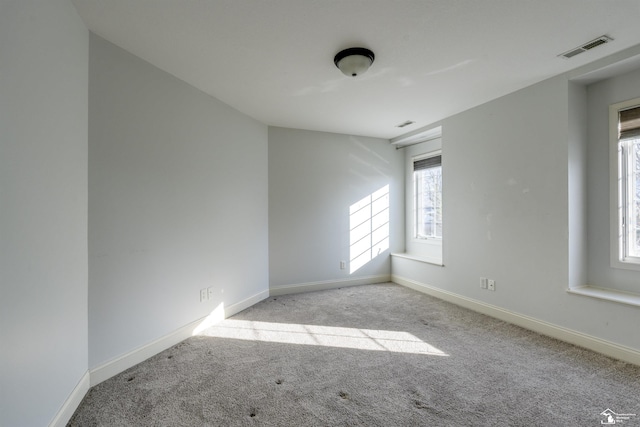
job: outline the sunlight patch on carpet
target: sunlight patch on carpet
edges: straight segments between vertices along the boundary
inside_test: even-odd
[[[257,321],[227,319],[223,322],[201,331],[199,335],[213,337],[272,342],[288,344],[323,346],[378,351],[382,351],[440,356],[448,356],[448,354],[407,332],[310,325],[265,322]]]

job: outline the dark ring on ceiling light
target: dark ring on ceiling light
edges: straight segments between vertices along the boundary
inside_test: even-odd
[[[370,50],[365,48],[357,47],[349,48],[341,51],[336,54],[334,58],[334,65],[338,66],[339,61],[348,56],[356,55],[368,57],[372,64],[375,58],[374,53]]]
[[[343,50],[337,53],[334,58],[334,63],[345,75],[354,77],[366,71],[374,61],[375,57],[374,53],[368,49],[360,47],[356,47]],[[364,59],[363,63],[354,66],[346,61],[342,62],[344,58],[354,57]]]

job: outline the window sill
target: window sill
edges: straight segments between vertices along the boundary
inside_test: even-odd
[[[640,294],[609,289],[600,288],[591,286],[584,286],[578,288],[568,289],[567,292],[571,294],[581,295],[599,299],[611,301],[625,304],[640,307]]]
[[[437,239],[433,238],[427,239],[423,239],[413,238],[412,241],[414,243],[425,245],[438,246],[442,246],[442,239]]]
[[[430,257],[420,257],[411,255],[404,253],[392,253],[391,256],[401,258],[412,260],[429,264],[440,266],[444,266],[442,259]]]
[[[622,269],[627,270],[640,271],[640,263],[634,262],[624,262],[616,259],[612,259],[611,262],[611,267],[614,268]]]

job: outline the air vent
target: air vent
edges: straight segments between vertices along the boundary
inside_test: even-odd
[[[408,126],[415,123],[416,122],[408,120],[398,125],[395,127],[402,128]]]
[[[559,55],[558,56],[568,59],[586,51],[607,43],[614,40],[613,39],[605,35],[602,36],[588,42],[581,46],[570,50],[566,52]]]

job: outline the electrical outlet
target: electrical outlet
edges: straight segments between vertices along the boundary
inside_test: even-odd
[[[488,280],[488,284],[487,286],[489,291],[495,291],[495,280],[491,279]]]
[[[208,295],[207,290],[208,289],[204,288],[200,290],[200,302],[207,300]]]
[[[340,261],[340,269],[344,270],[346,267],[346,262],[344,261]]]
[[[207,299],[213,299],[214,295],[214,291],[213,287],[208,287],[207,290]]]
[[[488,284],[487,283],[487,278],[483,277],[481,277],[480,280],[480,285],[482,289],[487,289]]]

